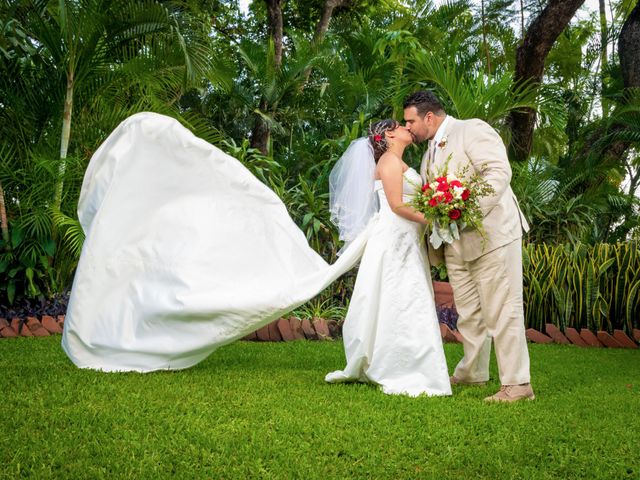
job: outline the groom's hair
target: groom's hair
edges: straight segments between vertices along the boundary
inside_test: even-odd
[[[421,90],[413,93],[406,98],[403,105],[404,109],[414,106],[421,117],[423,117],[430,111],[439,116],[446,114],[439,100],[432,91],[425,90]]]

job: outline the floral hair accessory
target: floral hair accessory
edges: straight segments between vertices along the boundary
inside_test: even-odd
[[[398,121],[391,119],[385,119],[370,125],[368,133],[369,141],[374,151],[374,158],[376,162],[389,148],[389,142],[385,135],[387,131],[392,131],[400,125]]]

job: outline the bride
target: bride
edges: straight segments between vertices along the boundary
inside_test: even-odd
[[[425,222],[424,215],[405,205],[417,184],[421,184],[421,176],[402,160],[404,149],[413,142],[410,132],[396,121],[384,120],[372,125],[366,144],[357,155],[350,155],[353,144],[332,171],[332,208],[342,198],[348,198],[350,206],[342,215],[334,215],[334,220],[347,242],[354,236],[352,224],[364,224],[370,214],[361,205],[371,202],[357,200],[353,192],[373,192],[379,203],[379,212],[375,221],[371,222],[364,251],[343,328],[343,336],[347,365],[344,370],[330,373],[324,379],[329,382],[366,381],[380,385],[384,393],[416,395],[424,393],[431,395],[451,395],[451,389],[435,307],[427,257],[422,240]],[[359,170],[354,174],[343,176],[342,171],[349,171],[350,167]],[[338,179],[342,176],[349,178],[340,185]],[[353,218],[365,218],[359,223]]]
[[[420,182],[420,176],[401,161],[402,151],[412,141],[409,133],[395,122],[378,122],[369,138],[354,141],[332,173],[332,214],[347,244],[335,264],[329,266],[308,244],[277,195],[254,177],[240,162],[198,138],[172,118],[152,113],[139,113],[122,122],[93,155],[85,175],[77,210],[86,238],[74,280],[62,341],[63,350],[78,367],[110,371],[147,371],[188,368],[206,358],[215,349],[240,338],[303,304],[362,259],[344,330],[347,368],[327,375],[327,381],[367,381],[380,385],[386,393],[446,395],[451,393],[421,236],[421,215],[402,205],[402,196],[412,191],[411,182]],[[376,198],[381,208],[376,212]]]

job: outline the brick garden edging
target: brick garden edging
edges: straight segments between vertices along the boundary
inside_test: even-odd
[[[311,340],[331,340],[341,336],[341,327],[337,321],[318,318],[302,320],[296,317],[281,318],[243,338],[243,340],[256,341],[291,341],[304,339]],[[634,329],[632,339],[620,330],[615,330],[613,336],[601,331],[596,334],[588,330],[583,329],[579,332],[572,328],[567,328],[563,334],[554,324],[546,324],[546,334],[531,328],[526,331],[527,338],[530,342],[544,344],[551,343],[584,347],[633,348],[637,348],[640,341],[640,329]],[[458,330],[452,329],[444,323],[440,323],[441,337],[445,343],[462,343],[462,336]],[[605,344],[597,339],[605,336],[613,341]],[[279,333],[273,335],[269,334],[277,329]]]
[[[579,333],[575,328],[567,328],[564,334],[553,324],[547,323],[545,326],[546,335],[531,328],[526,330],[526,335],[528,340],[534,343],[553,343],[585,347],[629,348],[636,349],[640,340],[640,332],[637,328],[633,330],[634,339],[632,339],[621,330],[614,330],[613,336],[604,331],[599,331],[594,333],[586,329],[581,329]]]
[[[8,338],[21,336],[34,337],[44,337],[56,334],[61,334],[64,326],[64,315],[59,315],[55,318],[45,315],[40,318],[34,317],[27,317],[23,319],[19,318],[12,318],[10,322],[6,319],[0,317],[0,338]]]
[[[260,341],[332,340],[341,336],[341,326],[337,321],[320,318],[306,319],[300,319],[294,316],[287,318],[281,318],[270,323],[244,337],[243,340]],[[544,333],[531,328],[526,330],[526,334],[528,341],[541,344],[547,344],[551,343],[584,347],[630,348],[637,349],[640,342],[640,329],[634,329],[631,338],[621,330],[614,330],[613,335],[603,331],[599,331],[595,333],[585,329],[578,331],[573,328],[567,328],[563,334],[554,324],[546,323]],[[59,315],[55,318],[47,315],[40,317],[14,318],[10,321],[0,317],[0,338],[8,338],[21,336],[40,337],[61,334],[64,326],[64,315]],[[440,323],[440,330],[443,341],[447,343],[462,343],[462,337],[459,331],[451,328],[444,323]]]

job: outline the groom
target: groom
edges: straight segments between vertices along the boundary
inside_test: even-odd
[[[493,338],[502,388],[496,394],[486,398],[487,401],[508,402],[535,398],[530,382],[529,359],[524,327],[522,261],[521,240],[523,230],[528,232],[528,226],[510,186],[511,170],[503,140],[492,127],[479,119],[459,120],[446,114],[438,98],[431,91],[418,91],[407,97],[404,103],[404,119],[416,143],[429,140],[429,147],[423,158],[420,172],[424,182],[435,177],[435,173],[442,170],[447,158],[451,155],[448,172],[453,174],[469,164],[472,171],[480,174],[496,191],[492,196],[480,198],[486,241],[474,230],[461,231],[460,240],[437,250],[429,245],[429,258],[433,266],[445,261],[459,317],[457,325],[463,339],[464,355],[451,378],[452,384],[467,385],[483,385],[489,378],[489,357]]]

